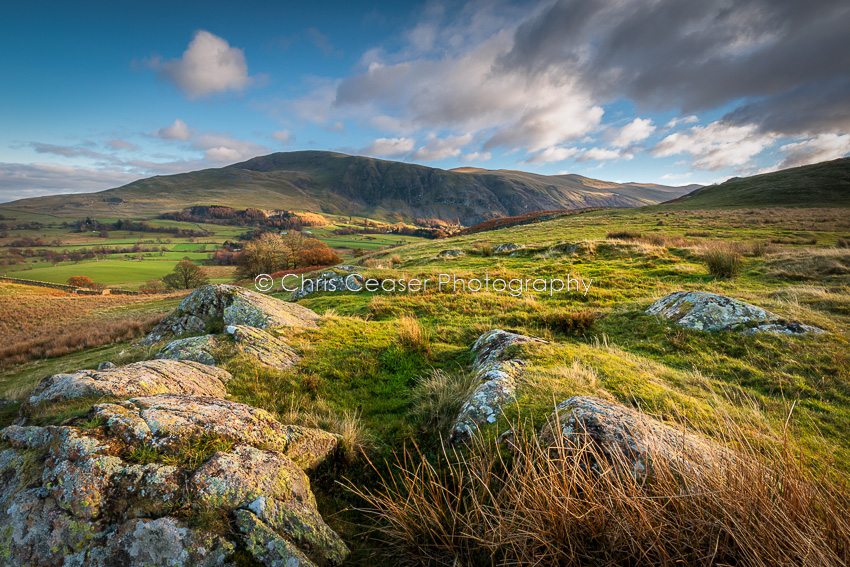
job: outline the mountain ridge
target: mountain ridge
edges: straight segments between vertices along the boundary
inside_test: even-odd
[[[470,225],[494,218],[517,215],[537,210],[597,207],[633,207],[660,203],[692,191],[696,186],[675,187],[632,183],[622,184],[588,178],[573,174],[550,176],[513,170],[488,170],[477,168],[438,169],[421,165],[322,151],[299,151],[269,154],[220,168],[211,168],[180,174],[154,176],[100,192],[55,195],[25,199],[2,204],[3,208],[46,213],[64,217],[92,216],[150,216],[194,205],[215,204],[237,207],[274,208],[371,217],[394,221],[427,218],[454,220]]]

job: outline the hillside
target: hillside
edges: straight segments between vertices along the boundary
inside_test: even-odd
[[[150,216],[196,204],[217,204],[237,207],[280,208],[339,214],[363,215],[395,221],[416,218],[460,219],[462,224],[470,225],[497,217],[520,215],[531,211],[596,207],[632,207],[658,203],[682,196],[695,188],[642,184],[619,184],[573,175],[547,176],[518,171],[465,168],[449,171],[418,165],[319,151],[301,151],[266,155],[226,167],[145,179],[117,188],[94,193],[47,196],[11,202],[2,207],[21,211],[45,213],[62,217],[99,216]]]
[[[743,178],[735,178],[720,184],[704,187],[664,205],[665,207],[683,209],[722,208],[745,208],[773,206],[792,207],[850,207],[850,157],[804,166]]]

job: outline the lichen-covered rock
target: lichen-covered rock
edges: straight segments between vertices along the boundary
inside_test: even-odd
[[[45,567],[111,567],[119,565],[154,567],[230,565],[227,560],[236,548],[232,535],[203,533],[170,513],[185,505],[187,493],[193,503],[234,515],[248,549],[263,565],[339,565],[350,553],[342,540],[321,518],[305,472],[283,453],[247,445],[237,445],[232,452],[218,452],[195,470],[157,462],[142,464],[126,461],[136,453],[129,451],[128,440],[151,444],[162,437],[167,420],[138,417],[144,424],[116,428],[115,423],[89,430],[66,426],[27,427],[11,426],[0,432],[6,448],[0,452],[0,564],[4,567],[32,566]],[[274,427],[257,414],[252,425],[255,439],[268,439],[287,449],[298,448],[298,438],[285,438],[286,429],[279,425],[278,437],[256,435],[259,428]],[[189,441],[199,430],[210,436],[221,432],[203,419],[195,421],[198,430],[180,429]],[[120,404],[105,404],[92,412],[104,418],[103,408],[115,409]],[[227,407],[233,415],[242,412],[238,404]],[[121,412],[112,412],[112,419],[121,419]],[[199,407],[186,404],[188,413]],[[246,425],[244,418],[231,427]],[[170,445],[162,446],[164,454]]]
[[[236,343],[243,352],[256,358],[262,363],[277,369],[284,369],[295,365],[300,359],[294,351],[286,341],[257,328],[243,325],[227,326],[226,332],[233,336]]]
[[[504,407],[514,399],[516,391],[516,381],[525,363],[518,359],[508,359],[510,347],[528,343],[544,343],[543,339],[512,333],[502,330],[494,330],[482,335],[471,348],[474,355],[472,370],[475,374],[478,385],[463,405],[450,433],[450,441],[461,442],[467,440],[479,426],[497,421]]]
[[[496,254],[507,254],[518,250],[522,247],[514,243],[506,243],[498,246],[492,251]]]
[[[215,366],[214,350],[219,346],[214,334],[178,339],[170,342],[155,355],[154,359],[185,360],[189,360],[212,366]]]
[[[97,370],[106,370],[112,368],[113,368],[117,365],[109,361],[105,361],[98,364]]]
[[[281,454],[271,451],[266,451],[249,446],[237,446],[231,453],[218,452],[194,473],[189,482],[190,491],[207,505],[231,509],[246,507],[259,497],[287,500],[294,499],[313,507],[317,504],[310,489],[309,480],[303,470]]]
[[[451,258],[460,257],[466,254],[462,250],[452,249],[442,250],[442,251],[438,253],[438,257],[443,258]]]
[[[311,560],[292,543],[279,535],[267,526],[248,510],[237,510],[234,514],[236,525],[242,534],[246,549],[255,559],[267,567],[317,567]]]
[[[122,398],[168,393],[190,394],[224,398],[225,394],[225,384],[233,377],[226,371],[192,361],[150,360],[104,370],[82,370],[68,374],[57,374],[44,378],[31,393],[27,403],[31,406],[47,402],[80,398],[108,396]]]
[[[726,450],[700,435],[670,427],[657,420],[626,406],[590,396],[574,396],[560,403],[541,431],[540,440],[544,445],[561,450],[569,450],[579,446],[585,441],[592,443],[598,455],[612,464],[625,467],[634,474],[646,474],[654,463],[662,459],[682,472],[708,471],[730,455]]]
[[[300,305],[283,302],[271,297],[237,286],[222,284],[214,284],[197,289],[182,301],[175,312],[161,321],[141,343],[149,345],[168,338],[184,334],[201,332],[212,322],[219,321],[226,325],[246,325],[263,329],[281,326],[308,328],[316,328],[318,317],[316,313]]]
[[[123,402],[95,405],[89,414],[105,421],[110,434],[120,437],[128,443],[149,445],[167,453],[178,448],[188,439],[211,435],[226,439],[238,444],[264,448],[281,452],[305,470],[313,468],[334,451],[338,442],[336,435],[320,430],[281,424],[268,412],[248,405],[216,398],[182,395],[164,394],[155,396],[135,398]]]
[[[724,296],[703,292],[678,291],[668,295],[656,301],[646,309],[646,313],[656,315],[689,329],[714,332],[728,330],[736,330],[751,334],[758,332],[766,332],[786,334],[804,334],[810,332],[819,333],[823,331],[814,327],[786,321],[774,313],[750,304]]]
[[[304,279],[303,284],[295,291],[290,295],[290,301],[295,301],[315,292],[327,292],[360,291],[364,283],[365,279],[360,273],[344,273],[340,274],[335,271],[327,271],[314,278]]]

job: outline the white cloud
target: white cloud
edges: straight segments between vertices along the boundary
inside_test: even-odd
[[[282,131],[277,131],[272,134],[271,138],[279,142],[281,146],[285,147],[294,143],[295,139],[295,134],[287,130],[280,130]]]
[[[654,132],[656,128],[652,123],[652,119],[647,119],[635,118],[632,122],[620,129],[612,142],[612,146],[620,148],[627,147],[635,143],[646,139]]]
[[[695,123],[699,121],[698,117],[694,115],[689,115],[687,116],[674,118],[666,123],[665,127],[669,129],[673,128],[681,124],[691,124]]]
[[[197,136],[192,141],[192,146],[197,149],[205,151],[206,158],[216,162],[233,161],[252,158],[261,155],[271,153],[271,148],[249,141],[236,139],[225,133],[208,132]]]
[[[460,136],[448,136],[444,138],[432,137],[426,145],[418,149],[412,154],[411,159],[425,161],[436,161],[460,155],[462,148],[471,142],[472,138],[472,134],[467,134]]]
[[[132,143],[125,140],[119,139],[112,139],[107,142],[107,144],[111,149],[116,150],[139,150],[138,146]]]
[[[591,148],[583,151],[576,161],[609,161],[618,159],[633,160],[633,154],[627,152],[625,153],[620,150],[615,150],[600,148]]]
[[[187,124],[187,123],[180,119],[175,119],[174,123],[168,127],[162,128],[154,132],[154,135],[164,139],[173,140],[186,141],[190,139],[192,135],[192,131]]]
[[[696,126],[684,131],[668,135],[651,152],[658,157],[664,157],[681,154],[689,154],[696,159],[692,164],[696,169],[716,170],[728,167],[747,165],[753,157],[760,153],[776,139],[776,135],[759,133],[756,125],[735,126],[718,122],[714,122],[704,127]]]
[[[220,162],[231,162],[240,160],[243,156],[240,152],[234,149],[223,146],[208,149],[205,153],[205,158],[211,161]]]
[[[850,134],[823,134],[818,137],[803,141],[784,145],[779,148],[779,152],[786,155],[785,159],[778,165],[778,169],[794,167],[825,161],[837,159],[847,156],[850,151]]]
[[[462,156],[462,159],[467,162],[482,162],[490,160],[492,158],[492,154],[489,152],[472,152]]]
[[[220,92],[244,90],[254,82],[255,78],[249,76],[246,60],[242,49],[231,47],[227,41],[209,32],[202,30],[197,32],[181,58],[173,59],[159,63],[159,76],[171,81],[183,91],[188,99],[192,100]]]
[[[550,147],[530,157],[526,162],[533,163],[545,163],[563,161],[576,155],[580,151],[576,148],[572,147],[568,148],[558,147]]]
[[[0,203],[16,199],[61,193],[71,193],[92,192],[123,185],[143,177],[145,175],[120,171],[114,171],[97,168],[40,163],[21,164],[17,163],[0,163]]]
[[[415,140],[412,138],[379,138],[374,141],[368,146],[359,151],[360,153],[385,157],[400,157],[412,151],[415,145]]]

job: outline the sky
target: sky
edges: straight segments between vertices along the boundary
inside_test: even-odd
[[[519,169],[549,175],[573,173],[611,181],[660,183],[670,185],[701,184],[848,156],[850,142],[850,1],[834,0],[564,0],[536,2],[240,2],[32,2],[5,2],[0,12],[0,202],[46,194],[99,191],[146,177],[220,167],[277,151],[324,150],[451,168]]]

